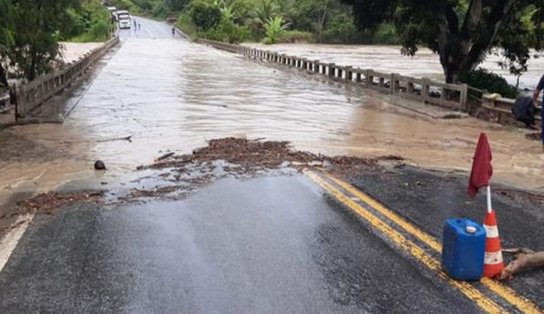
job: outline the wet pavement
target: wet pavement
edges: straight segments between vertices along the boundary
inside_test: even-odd
[[[37,214],[0,274],[0,313],[38,312],[131,313],[167,312],[195,313],[287,313],[418,312],[471,313],[481,311],[470,299],[379,234],[304,176],[271,174],[257,178],[227,178],[174,199],[149,198],[136,203],[71,204],[50,215]],[[166,152],[189,153],[210,139],[231,136],[291,141],[296,148],[333,155],[381,156],[400,155],[410,164],[445,170],[468,170],[478,133],[486,129],[494,152],[495,181],[524,188],[543,190],[541,144],[525,140],[524,133],[469,118],[454,121],[434,118],[395,105],[398,100],[311,79],[303,75],[266,66],[172,36],[168,25],[140,18],[141,30],[121,31],[122,44],[103,60],[96,74],[69,102],[78,104],[64,123],[16,127],[0,132],[0,190],[0,204],[50,190],[66,191],[97,188],[114,191],[155,184],[159,174],[133,173],[138,165],[148,164]],[[386,172],[353,173],[355,184],[439,240],[442,220],[449,215],[466,215],[480,219],[463,193],[465,180],[398,169]],[[543,221],[538,205],[498,199],[499,219],[509,220],[503,230],[506,245],[538,247],[538,226]],[[511,284],[521,293],[542,307],[540,271]],[[98,173],[91,169],[96,159],[104,159],[109,171]]]
[[[479,312],[474,304],[448,285],[435,279],[424,269],[368,231],[358,221],[328,199],[316,185],[301,176],[279,176],[240,181],[228,178],[200,190],[186,199],[175,202],[156,202],[111,208],[93,205],[69,206],[53,216],[37,216],[0,275],[0,313],[38,312],[119,313],[347,313],[377,312],[400,313],[412,312],[457,313]]]
[[[441,241],[443,224],[446,219],[454,217],[465,217],[481,223],[484,218],[486,206],[485,193],[481,192],[474,201],[470,201],[466,193],[468,178],[457,173],[443,173],[424,170],[411,167],[405,167],[392,170],[367,171],[355,175],[351,181],[357,187],[430,234]],[[544,250],[544,231],[541,227],[544,222],[544,212],[542,212],[542,197],[533,196],[498,185],[494,185],[493,206],[496,212],[500,235],[503,248],[513,248],[524,247],[531,248],[537,251]],[[522,273],[507,284],[544,308],[544,269]]]

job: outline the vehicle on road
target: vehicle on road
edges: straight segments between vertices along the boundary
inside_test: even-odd
[[[119,28],[122,29],[130,29],[131,27],[131,17],[129,13],[129,11],[124,10],[120,10],[116,12],[117,18],[119,24]]]

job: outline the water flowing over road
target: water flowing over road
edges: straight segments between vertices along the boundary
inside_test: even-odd
[[[162,23],[141,19],[141,30],[121,31],[122,45],[104,59],[94,79],[85,86],[85,90],[69,101],[79,103],[63,125],[53,124],[20,126],[1,132],[0,179],[1,203],[17,192],[47,191],[70,180],[80,179],[113,181],[137,166],[149,162],[166,151],[189,152],[209,139],[228,136],[241,136],[291,141],[296,148],[331,154],[346,154],[363,156],[400,155],[417,165],[434,168],[468,170],[478,133],[487,130],[493,148],[497,181],[534,189],[543,189],[541,146],[536,142],[526,140],[523,132],[510,130],[470,118],[459,120],[432,119],[391,104],[403,101],[313,80],[299,74],[261,65],[239,56],[220,51],[179,38],[172,38],[170,27]],[[97,159],[103,159],[111,170],[103,177],[95,178],[90,166]],[[132,142],[109,140],[132,135]]]
[[[353,168],[351,184],[324,172],[294,169],[296,163],[268,171],[261,170],[265,161],[250,169],[218,160],[216,150],[207,151],[213,159],[169,159],[163,169],[134,171],[138,165],[147,164],[167,152],[188,153],[212,139],[229,136],[291,141],[296,148],[329,154],[367,156],[401,155],[412,164],[430,168],[468,170],[479,132],[487,131],[494,150],[495,181],[543,190],[541,144],[525,139],[525,133],[469,118],[451,120],[442,118],[446,111],[320,80],[311,76],[258,63],[173,36],[168,25],[140,18],[141,29],[120,32],[122,43],[101,61],[91,79],[71,94],[66,107],[76,106],[64,123],[20,126],[0,131],[0,204],[26,198],[2,223],[15,217],[16,223],[0,230],[7,235],[0,240],[0,313],[317,313],[467,313],[538,312],[542,306],[542,272],[503,285],[493,282],[463,283],[447,278],[440,268],[442,224],[447,217],[468,217],[479,221],[486,201],[483,195],[467,203],[466,177],[391,163],[380,167],[360,162],[361,168]],[[494,203],[503,220],[504,245],[537,247],[544,235],[540,227],[544,218],[539,205],[519,203],[508,188],[494,195]],[[284,160],[282,156],[301,155],[303,162],[315,157],[272,148],[276,143],[252,142],[243,146],[230,139],[227,150],[261,147],[261,151],[247,150],[241,159],[259,157]],[[96,159],[105,160],[108,171],[92,171]],[[28,199],[29,195],[54,189],[64,194],[48,194]]]

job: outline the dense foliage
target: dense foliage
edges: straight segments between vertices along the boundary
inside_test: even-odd
[[[62,34],[63,39],[70,39],[71,41],[82,42],[99,42],[107,40],[110,36],[112,31],[111,15],[109,11],[106,10],[99,0],[88,0],[83,2],[78,8],[72,8],[68,10],[72,20],[71,27],[68,31]]]
[[[505,59],[504,66],[510,69],[512,73],[518,74],[526,70],[530,47],[540,48],[542,32],[543,0],[499,0],[495,1],[475,0],[341,0],[353,7],[358,26],[362,29],[375,29],[384,23],[394,24],[403,46],[402,52],[412,56],[418,51],[418,45],[425,45],[439,54],[446,81],[451,82],[458,81],[459,75],[471,72],[478,66],[492,49],[496,47],[500,48]]]
[[[14,41],[13,34],[13,30],[12,9],[10,5],[8,0],[0,0],[0,57],[5,55],[8,49],[12,46]],[[7,76],[5,69],[5,65],[0,62],[0,87],[8,87]]]
[[[146,13],[158,17],[170,17],[174,15],[178,16],[178,25],[189,35],[226,41],[255,40],[253,41],[276,42],[311,41],[337,43],[369,43],[374,41],[372,33],[362,34],[355,26],[352,15],[352,8],[338,0],[111,0],[107,2],[121,8],[126,8],[139,13]],[[288,24],[288,28],[282,30],[277,38],[266,37],[267,29],[271,27],[270,22],[279,18],[283,19],[283,26]],[[386,41],[394,44],[393,36]],[[268,31],[275,36],[279,34]]]
[[[7,83],[7,68],[12,76],[31,80],[50,71],[54,65],[60,63],[61,51],[59,41],[64,40],[91,41],[103,41],[109,37],[111,29],[111,18],[109,13],[99,0],[0,0],[0,85],[5,87]]]
[[[7,67],[14,70],[19,76],[32,80],[39,75],[48,72],[51,68],[53,62],[57,60],[60,52],[58,42],[62,34],[69,31],[73,22],[68,10],[79,7],[79,1],[73,0],[21,0],[17,1],[9,1],[3,4],[8,7],[6,11],[2,10],[1,20],[9,20],[7,27],[7,33],[9,33],[9,40],[4,40],[1,45],[5,48],[0,50],[0,54],[3,70]]]
[[[504,78],[499,75],[490,72],[484,69],[478,69],[473,71],[466,73],[461,74],[459,78],[459,82],[465,83],[472,87],[483,90],[485,90],[491,93],[499,93],[502,97],[511,98],[516,98],[519,93],[517,89],[509,84]]]

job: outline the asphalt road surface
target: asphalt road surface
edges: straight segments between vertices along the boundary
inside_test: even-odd
[[[29,228],[0,276],[0,313],[339,313],[386,312],[471,313],[478,312],[477,305],[448,284],[441,281],[370,232],[354,217],[325,197],[317,186],[304,177],[272,177],[241,182],[233,179],[223,180],[179,202],[154,202],[142,205],[111,208],[85,205],[65,208],[53,216],[39,216]]]
[[[133,22],[130,29],[119,29],[119,37],[123,40],[130,38],[136,39],[140,38],[141,39],[150,38],[155,39],[176,38],[180,38],[180,34],[172,35],[172,27],[162,22],[154,21],[149,19],[138,17],[134,17],[132,21],[136,20],[136,23],[140,25],[140,28],[135,28]]]

